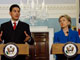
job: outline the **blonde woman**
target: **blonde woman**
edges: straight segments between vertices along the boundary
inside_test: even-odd
[[[54,36],[54,43],[65,43],[69,42],[80,43],[79,36],[78,37],[78,32],[77,31],[73,31],[71,28],[71,17],[67,15],[63,15],[59,17],[59,21],[61,28],[61,30],[60,31],[55,33]],[[56,55],[56,60],[66,60],[68,58],[66,56],[62,55]],[[69,59],[68,60],[75,60],[79,60],[80,58],[78,59],[78,56],[76,56],[74,57]]]

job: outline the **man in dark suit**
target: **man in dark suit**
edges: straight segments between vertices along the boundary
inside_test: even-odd
[[[0,41],[4,40],[4,44],[11,42],[13,42],[19,44],[24,44],[26,42],[31,45],[34,44],[34,40],[32,39],[29,27],[30,26],[26,23],[22,22],[19,20],[20,14],[20,8],[17,4],[13,4],[10,8],[10,12],[9,13],[11,17],[11,20],[8,22],[1,24],[1,30],[0,37]],[[25,56],[19,55],[17,57],[12,60],[15,60],[25,60]],[[2,56],[2,58],[0,59],[5,60],[10,60],[12,59],[5,58],[7,57]]]

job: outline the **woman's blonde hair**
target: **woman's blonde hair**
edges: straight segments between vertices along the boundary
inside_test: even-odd
[[[71,17],[67,15],[63,15],[59,17],[59,21],[60,23],[60,19],[63,17],[65,17],[70,23],[68,26],[68,28],[71,28]]]

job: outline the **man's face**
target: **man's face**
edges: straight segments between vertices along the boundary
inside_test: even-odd
[[[12,8],[12,11],[10,12],[11,18],[15,21],[17,21],[19,19],[20,15],[20,9],[17,7]]]

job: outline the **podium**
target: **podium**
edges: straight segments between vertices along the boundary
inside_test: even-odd
[[[53,44],[52,47],[52,52],[50,53],[55,54],[63,54],[63,46],[66,44],[57,43],[55,44]],[[78,48],[78,53],[76,54],[80,54],[80,44],[76,44],[76,45]]]
[[[18,46],[19,50],[18,56],[19,55],[29,55],[29,45],[27,44],[15,44]],[[6,44],[0,44],[0,55],[4,55],[3,50],[3,49]]]

